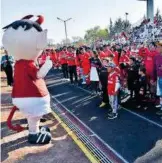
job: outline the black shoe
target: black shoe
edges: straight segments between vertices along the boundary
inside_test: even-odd
[[[41,122],[43,123],[47,121],[49,119],[43,118],[41,118],[40,121]]]
[[[113,119],[117,118],[118,114],[116,113],[112,113],[112,112],[108,114],[108,119]]]
[[[108,109],[108,116],[111,112],[112,114],[112,109]]]
[[[48,144],[51,140],[51,134],[49,132],[43,131],[45,132],[40,132],[36,134],[29,134],[28,137],[28,142],[32,144]]]

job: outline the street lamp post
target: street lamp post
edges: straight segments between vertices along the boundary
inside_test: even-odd
[[[125,26],[127,30],[127,25],[128,17],[128,13],[126,11],[125,16],[126,16],[126,20],[125,24],[127,24]]]
[[[66,20],[64,20],[58,17],[56,18],[64,23],[65,31],[66,43],[67,46],[67,29],[66,22],[72,19],[73,18],[69,18]]]
[[[126,23],[128,19],[127,20],[128,15],[127,11],[125,14],[126,18]]]

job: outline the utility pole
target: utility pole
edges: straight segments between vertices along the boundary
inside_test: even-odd
[[[127,29],[128,15],[127,11],[125,14],[126,18],[125,27]]]
[[[66,44],[67,46],[67,38],[68,40],[67,35],[67,29],[66,22],[72,19],[73,18],[69,18],[66,20],[64,20],[58,17],[56,18],[64,23],[65,31]]]

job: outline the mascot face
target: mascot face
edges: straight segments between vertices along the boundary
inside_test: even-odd
[[[34,16],[33,15],[29,15],[20,20],[16,21],[5,27],[2,29],[5,29],[4,34],[2,40],[3,45],[10,55],[14,56],[15,60],[22,60],[20,59],[29,60],[36,60],[40,54],[41,54],[43,49],[46,47],[47,43],[47,30],[42,30],[41,26],[39,25],[43,22],[43,18],[42,16],[38,16],[38,20],[35,22],[28,19]]]

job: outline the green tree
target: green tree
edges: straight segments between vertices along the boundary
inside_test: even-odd
[[[85,35],[84,38],[87,42],[91,43],[94,42],[99,39],[107,39],[108,37],[108,30],[106,29],[102,29],[98,26],[94,26],[96,27],[87,30]]]
[[[117,19],[114,23],[114,25],[111,19],[110,17],[109,29],[110,33],[109,35],[109,39],[112,39],[115,34],[118,34],[124,31],[126,31],[126,32],[130,30],[131,28],[131,23],[127,20],[123,20],[120,18]]]
[[[98,39],[100,39],[107,40],[108,38],[108,29],[99,29],[99,32],[98,30],[97,35]]]
[[[114,25],[114,29],[115,33],[119,33],[123,31],[124,29],[124,24],[121,18],[119,18],[115,21]]]
[[[109,29],[110,33],[109,34],[109,38],[111,39],[113,37],[114,33],[113,23],[111,18],[110,17]]]

